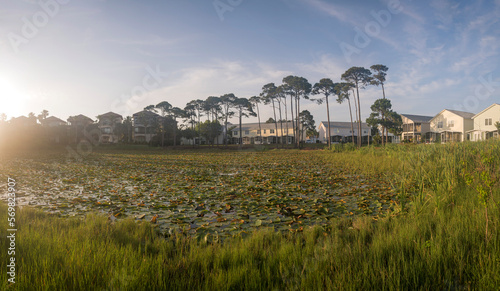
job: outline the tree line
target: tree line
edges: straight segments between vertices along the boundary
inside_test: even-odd
[[[238,117],[239,135],[238,143],[242,143],[242,122],[243,118],[258,117],[259,136],[262,140],[260,105],[272,106],[273,121],[276,134],[281,128],[281,143],[288,143],[288,134],[291,125],[293,132],[293,143],[299,148],[304,130],[311,134],[316,134],[313,118],[309,111],[300,109],[302,99],[309,100],[319,104],[326,103],[328,126],[328,146],[331,147],[330,125],[331,121],[330,110],[330,97],[336,97],[336,102],[341,103],[347,101],[351,125],[352,142],[354,143],[354,126],[357,126],[358,136],[361,132],[361,105],[360,91],[370,85],[381,86],[383,98],[378,99],[371,107],[372,112],[366,122],[373,127],[381,127],[382,137],[378,136],[383,145],[387,140],[387,132],[397,134],[401,124],[401,117],[391,109],[391,102],[386,97],[384,88],[388,67],[379,64],[372,66],[368,69],[361,67],[351,67],[340,76],[341,82],[334,82],[329,78],[324,78],[312,85],[306,78],[292,75],[284,77],[281,84],[269,83],[264,85],[259,95],[248,98],[235,96],[232,92],[221,96],[210,96],[204,100],[198,99],[189,101],[184,108],[174,107],[168,101],[163,101],[155,105],[146,106],[143,110],[159,114],[162,118],[147,125],[153,127],[159,138],[158,144],[165,146],[166,133],[173,133],[173,145],[177,144],[177,138],[178,134],[187,138],[199,138],[204,137],[208,140],[212,140],[223,132],[223,140],[226,145],[229,141],[228,134],[235,127],[229,128],[229,119]],[[131,141],[131,117],[126,117],[119,131],[124,141]],[[44,119],[49,113],[45,109],[37,118],[32,112],[28,118]],[[361,138],[357,138],[357,146],[361,147]],[[0,115],[0,121],[5,121],[5,114]],[[182,126],[178,126],[178,119],[183,121]],[[283,132],[287,132],[287,136],[283,136]],[[352,106],[354,106],[354,119],[353,114]],[[378,135],[378,129],[375,134]]]

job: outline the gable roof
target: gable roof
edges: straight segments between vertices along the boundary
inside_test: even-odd
[[[473,113],[461,111],[453,110],[446,109],[446,110],[464,118],[466,118],[471,119],[475,114]]]
[[[85,122],[94,123],[94,121],[90,118],[84,115],[80,114],[75,116],[71,116],[68,118],[68,122],[72,123],[75,122]]]
[[[106,117],[117,118],[119,118],[117,117],[121,118],[123,117],[119,114],[112,112],[109,112],[102,114],[97,117],[99,118]]]
[[[496,103],[494,103],[488,107],[475,115],[472,117],[473,119],[485,112],[492,108],[496,106],[500,106],[500,104]]]
[[[452,113],[465,119],[472,119],[472,118],[475,114],[473,113],[461,111],[455,110],[444,109],[441,111],[432,118],[431,121],[435,119],[436,117],[440,115],[445,111],[451,112]]]
[[[54,116],[50,116],[44,119],[40,120],[40,123],[45,124],[45,123],[49,123],[53,122],[62,123],[66,124],[67,122],[58,118]]]
[[[151,111],[144,110],[133,114],[133,117],[146,116],[156,116],[160,117],[160,115],[156,113]]]
[[[415,123],[425,123],[430,122],[431,119],[433,119],[433,116],[429,116],[415,115],[405,114],[401,114],[401,116],[407,117],[406,118],[411,120]]]

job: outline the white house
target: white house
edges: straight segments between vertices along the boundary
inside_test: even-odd
[[[242,124],[241,130],[242,144],[268,144],[281,143],[281,139],[286,140],[291,145],[294,141],[294,131],[292,122],[290,121],[275,124],[276,123],[261,123],[259,128],[259,123],[250,123]],[[240,131],[239,124],[228,125],[228,130],[232,137],[231,142],[234,143],[238,143],[240,136]],[[301,130],[301,140],[306,141],[306,129]]]
[[[466,140],[466,133],[474,128],[472,118],[474,115],[473,113],[454,110],[444,109],[430,120],[430,142],[440,140],[441,142],[462,141]]]
[[[468,131],[467,134],[469,140],[474,141],[485,140],[494,137],[498,137],[498,130],[495,125],[496,122],[500,122],[500,104],[494,103],[487,108],[472,117],[473,121],[473,129]]]
[[[352,142],[352,138],[353,134],[356,141],[358,134],[358,123],[353,123],[351,128],[351,122],[342,122],[334,121],[330,123],[330,132],[331,142]],[[323,143],[327,143],[328,139],[328,121],[322,121],[319,125],[318,129],[319,133],[319,140]],[[363,138],[362,142],[367,142],[367,138],[371,136],[371,127],[366,124],[367,123],[362,123],[362,131],[361,135]]]

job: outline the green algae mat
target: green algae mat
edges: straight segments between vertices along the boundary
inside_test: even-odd
[[[358,215],[368,215],[376,219],[394,211],[398,194],[383,176],[365,176],[353,174],[347,169],[324,160],[324,154],[335,155],[319,151],[272,150],[264,152],[239,151],[229,152],[178,151],[174,152],[123,153],[117,152],[93,153],[80,160],[67,160],[64,155],[40,155],[28,158],[2,158],[0,170],[0,193],[7,193],[7,176],[14,177],[17,182],[17,205],[36,207],[59,216],[84,216],[91,211],[107,214],[111,222],[128,217],[138,220],[149,220],[165,236],[180,232],[202,239],[213,241],[229,236],[244,235],[257,228],[273,228],[278,231],[299,232],[308,226],[319,225],[328,228],[329,220]],[[6,200],[6,196],[2,194],[1,199]]]

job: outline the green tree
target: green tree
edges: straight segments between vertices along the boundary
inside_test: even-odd
[[[224,141],[227,146],[228,140],[228,119],[234,116],[235,112],[232,110],[234,107],[234,103],[237,99],[237,98],[233,93],[229,93],[224,95],[220,97],[222,111],[222,115],[225,120],[224,121]]]
[[[208,142],[213,145],[214,143],[214,139],[217,138],[222,131],[222,126],[218,120],[210,121],[211,120],[206,120],[206,121],[197,125],[197,130],[200,136],[204,137],[207,141]]]
[[[337,102],[340,104],[344,102],[346,100],[348,101],[350,117],[351,127],[351,132],[352,142],[354,146],[354,130],[352,112],[351,104],[349,95],[351,90],[354,86],[352,83],[340,83],[336,86],[336,90],[338,93],[337,97],[338,95]]]
[[[382,90],[383,94],[383,99],[386,99],[384,85],[385,82],[388,69],[389,68],[384,65],[378,64],[377,65],[373,65],[369,68],[373,71],[374,74],[372,79],[371,84],[377,86],[381,85]],[[385,135],[385,142],[387,142],[387,131],[385,127],[382,127],[382,145],[384,142],[384,138],[383,138]],[[382,119],[385,119],[384,115],[382,115]]]
[[[379,128],[379,126],[384,129],[390,125],[387,117],[390,111],[391,111],[392,105],[389,99],[377,99],[371,107],[372,112],[369,117],[366,121],[370,126],[374,127]],[[382,143],[383,145],[383,138]],[[381,132],[384,133],[384,131]]]
[[[154,107],[160,111],[160,115],[162,116],[163,120],[164,121],[167,114],[170,114],[170,109],[171,111],[172,106],[169,102],[165,101],[163,101],[159,103]],[[161,146],[164,147],[164,138],[166,130],[165,126],[165,122],[162,122],[159,124],[159,128],[161,136]]]
[[[497,129],[498,134],[500,135],[500,121],[499,123],[498,121],[494,124]]]
[[[156,110],[154,105],[149,105],[143,108],[145,109],[142,109],[146,111],[155,112],[156,114]]]
[[[174,123],[173,122],[174,129],[173,127],[174,145],[175,147],[177,144],[177,139],[178,125],[177,118],[181,118],[185,117],[186,113],[184,110],[178,107],[172,107],[170,110],[170,114],[173,119]]]
[[[201,118],[203,115],[204,101],[200,99],[196,99],[189,102],[186,106],[187,111],[190,111],[197,119],[197,120],[196,124],[199,125],[201,121]],[[199,136],[199,143],[201,143],[201,133]]]
[[[306,135],[312,134],[311,135],[317,136],[317,132],[316,130],[314,118],[312,114],[307,110],[303,110],[303,111],[299,113],[299,120],[302,126],[302,130],[300,133],[301,136],[303,136],[304,130],[306,131]]]
[[[249,100],[252,105],[252,107],[255,107],[257,111],[258,122],[259,130],[259,137],[261,144],[262,142],[262,137],[261,122],[259,108],[258,104],[262,102],[262,100],[261,98],[257,96],[254,96],[249,99]]]
[[[324,95],[324,98],[314,99],[318,104],[322,104],[324,99],[326,102],[327,115],[328,129],[328,135],[327,133],[328,141],[328,148],[331,149],[331,136],[330,119],[329,100],[329,96],[333,95],[337,93],[336,89],[338,88],[338,83],[333,83],[332,79],[326,78],[322,78],[319,82],[314,84],[312,91],[312,95],[317,95],[321,94]]]
[[[286,139],[285,143],[288,144],[289,126],[288,121],[287,102],[287,86],[284,84],[283,84],[279,86],[278,85],[277,92],[278,97],[283,103],[285,114],[286,135]],[[283,128],[282,130],[282,137],[283,135]]]
[[[293,95],[295,102],[295,109],[297,121],[296,120],[294,132],[296,136],[296,147],[300,146],[301,137],[299,136],[300,128],[299,116],[300,108],[300,98],[309,99],[309,93],[311,92],[312,86],[306,78],[295,76],[289,76],[283,78],[283,83],[287,85],[287,90],[291,96]]]
[[[242,130],[242,119],[243,117],[256,116],[256,114],[253,110],[253,108],[251,102],[246,98],[237,98],[234,104],[235,104],[236,113],[237,113],[239,120],[239,136],[240,134],[239,143],[241,147],[242,141],[242,133],[241,128]]]
[[[48,111],[44,109],[37,117],[37,118],[40,122],[45,119],[49,116],[49,112]]]
[[[275,127],[276,139],[277,139],[278,128],[277,124],[276,107],[277,97],[278,99],[277,92],[277,88],[274,83],[268,83],[262,87],[262,92],[260,95],[265,104],[272,104],[274,118],[273,121],[275,123]]]
[[[358,135],[361,135],[361,109],[359,93],[359,88],[363,89],[366,86],[370,84],[372,79],[371,76],[371,71],[362,67],[351,67],[340,77],[344,80],[353,84],[356,90],[358,122]],[[361,147],[361,137],[358,137],[358,148]]]

